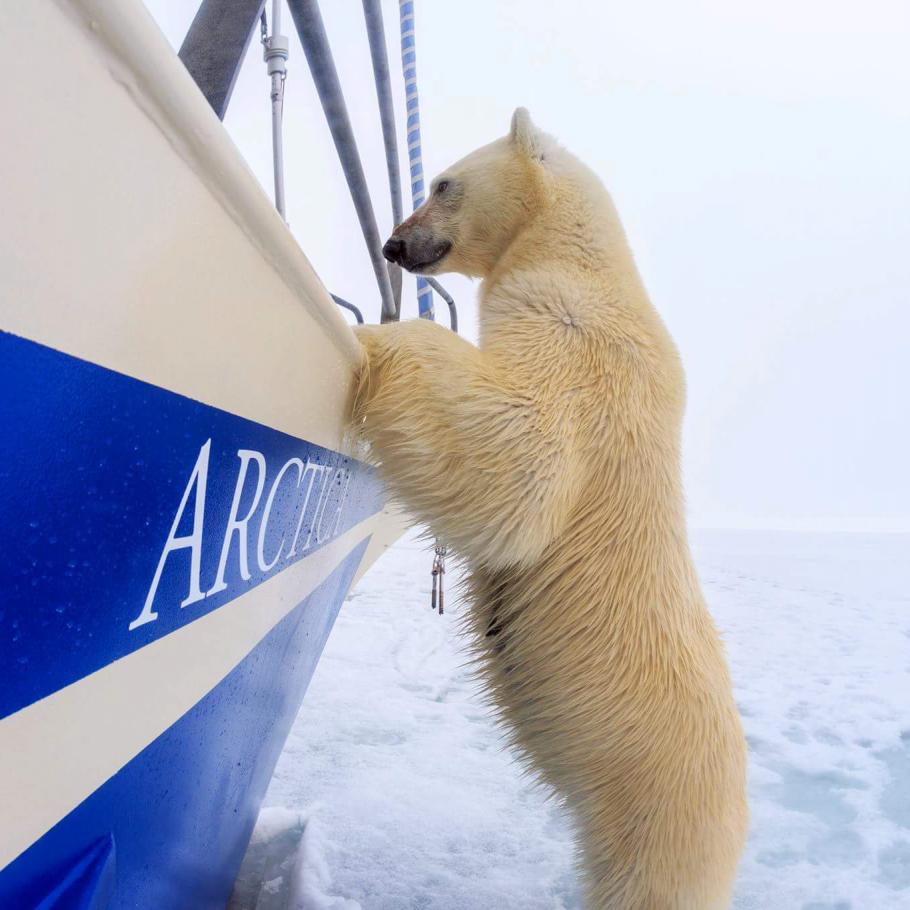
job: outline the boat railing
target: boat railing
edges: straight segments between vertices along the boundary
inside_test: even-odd
[[[283,107],[288,41],[281,33],[281,0],[273,0],[270,30],[263,0],[203,0],[178,54],[218,117],[225,117],[236,78],[257,23],[261,22],[261,37],[271,85],[273,159],[276,208],[285,217],[282,136]],[[379,291],[382,323],[400,319],[402,277],[399,267],[385,262],[377,221],[352,126],[317,0],[287,0],[329,127],[356,212]],[[384,144],[393,220],[396,225],[404,218],[394,109],[380,0],[362,0],[372,62]],[[413,0],[400,0],[402,63],[405,81],[410,182],[414,209],[424,201],[413,21]],[[433,290],[448,304],[451,328],[457,332],[457,313],[454,300],[434,278],[417,277],[418,311],[422,318],[434,319]],[[338,305],[352,312],[359,323],[364,320],[359,308],[338,295],[330,294]]]

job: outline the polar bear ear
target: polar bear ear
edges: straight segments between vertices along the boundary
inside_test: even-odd
[[[532,121],[528,110],[522,106],[514,111],[511,122],[510,139],[515,146],[531,157],[538,160],[543,160],[543,153],[541,135]]]

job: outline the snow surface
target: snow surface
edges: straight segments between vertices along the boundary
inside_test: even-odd
[[[233,906],[301,910],[486,910],[490,908],[565,910],[579,907],[571,830],[557,805],[534,785],[506,751],[479,689],[466,669],[457,633],[458,602],[442,618],[432,613],[428,601],[430,554],[413,536],[394,546],[364,579],[343,608],[273,778],[265,805],[257,837],[265,845],[285,839],[276,859],[259,865],[265,885],[256,900]],[[910,536],[721,531],[695,533],[694,548],[709,603],[724,635],[750,747],[751,834],[736,888],[735,910],[908,910],[910,897]]]

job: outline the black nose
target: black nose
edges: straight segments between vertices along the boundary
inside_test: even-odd
[[[405,247],[405,242],[399,238],[393,235],[385,244],[382,249],[382,253],[387,260],[393,263],[400,263],[404,257]]]

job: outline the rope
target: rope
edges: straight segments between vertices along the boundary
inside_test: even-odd
[[[425,201],[425,191],[422,163],[419,106],[416,70],[416,55],[414,21],[414,0],[399,0],[401,39],[401,55],[406,94],[407,130],[408,151],[412,202],[415,210]],[[433,320],[435,316],[432,291],[426,279],[418,276],[417,283],[418,312],[420,317]]]

